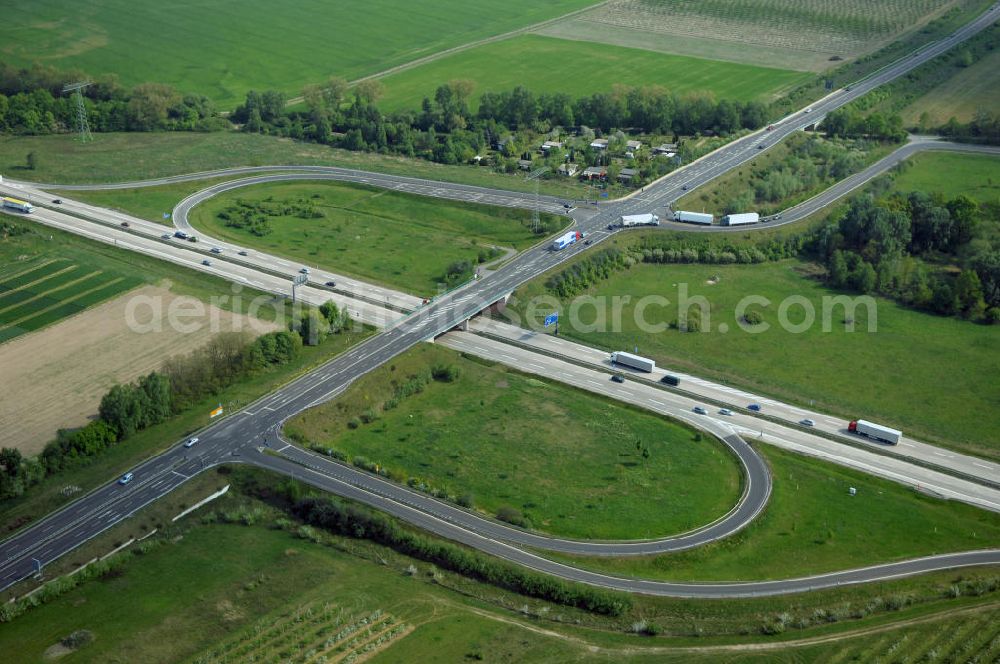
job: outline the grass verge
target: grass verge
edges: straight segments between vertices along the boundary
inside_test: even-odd
[[[737,463],[719,443],[680,424],[563,386],[528,377],[499,365],[483,364],[438,346],[420,346],[358,380],[342,398],[297,415],[286,426],[291,437],[343,452],[350,461],[359,455],[396,479],[429,488],[492,515],[558,535],[592,539],[626,539],[658,537],[698,527],[725,514],[738,500],[742,486]],[[401,399],[394,396],[398,387],[438,366],[453,366],[457,377],[451,382],[432,381],[421,392]],[[384,405],[394,400],[398,403],[390,409]]]

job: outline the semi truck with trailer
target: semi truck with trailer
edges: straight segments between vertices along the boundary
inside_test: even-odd
[[[848,426],[848,431],[854,433],[894,445],[898,443],[902,437],[901,431],[863,420],[858,419],[850,422]]]
[[[714,219],[713,215],[706,213],[701,213],[685,211],[674,211],[674,218],[675,221],[705,225],[711,225]]]
[[[624,215],[620,217],[619,224],[623,228],[635,226],[659,226],[660,222],[658,216],[654,214],[640,214],[636,215]]]
[[[2,200],[2,206],[5,208],[17,210],[24,213],[31,213],[34,209],[32,204],[15,198],[3,197]]]
[[[552,251],[559,251],[583,238],[583,234],[579,231],[570,231],[556,239],[551,246]]]
[[[722,218],[721,223],[724,226],[733,226],[750,224],[754,224],[760,222],[760,215],[755,212],[753,213],[743,213],[726,215]]]
[[[651,359],[646,358],[626,352],[620,351],[611,354],[611,361],[613,365],[621,365],[647,373],[652,373],[655,369],[655,361]]]

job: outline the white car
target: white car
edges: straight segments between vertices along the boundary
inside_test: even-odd
[[[723,408],[718,411],[719,415],[732,416],[732,413],[733,414],[731,410],[727,408]]]
[[[707,414],[707,410],[704,407],[700,406],[696,406],[693,408],[693,412],[704,415]]]
[[[199,438],[195,437],[193,437],[184,443],[184,447],[186,448],[190,448],[194,446],[195,444],[199,442]]]
[[[811,427],[815,426],[815,424],[814,420],[806,418],[807,419],[803,419],[798,423],[804,426]]]
[[[810,107],[811,108],[806,108],[804,112],[806,113],[810,113],[812,112],[812,108]]]
[[[309,274],[310,272],[308,267],[303,267],[298,271],[302,274]]]
[[[222,253],[222,249],[218,247],[212,247],[210,251],[215,254],[220,254]]]

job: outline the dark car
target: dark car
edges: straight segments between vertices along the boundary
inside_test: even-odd
[[[248,254],[249,253],[245,250],[240,250],[238,253],[238,255],[243,256],[247,256]]]
[[[757,148],[758,150],[762,150],[766,147],[765,144],[758,144]]]
[[[756,412],[760,412],[762,409],[761,405],[756,403],[753,403],[748,405],[748,410]]]
[[[665,375],[661,378],[661,382],[665,384],[675,386],[679,385],[680,380],[677,376],[669,375]]]
[[[330,288],[336,287],[336,282],[332,281],[328,281],[324,284],[328,287],[332,287]]]
[[[572,207],[570,203],[564,203],[564,207],[565,209],[569,209]]]
[[[58,198],[52,201],[53,204],[62,204],[62,199],[58,199]]]
[[[688,184],[687,186],[686,184],[682,186],[682,190],[688,190]]]
[[[120,226],[126,228],[127,228],[130,226],[129,222],[121,222]]]
[[[591,245],[591,243],[592,241],[588,239],[589,240],[585,240],[584,244],[587,246]]]
[[[613,382],[620,383],[624,383],[625,379],[624,375],[620,374],[614,374],[611,379]]]

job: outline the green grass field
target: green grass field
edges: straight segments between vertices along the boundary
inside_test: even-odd
[[[537,94],[560,92],[581,96],[610,89],[612,85],[648,86],[657,85],[678,93],[709,92],[720,98],[766,100],[809,78],[809,74],[658,53],[652,51],[527,35],[474,48],[382,78],[386,93],[380,106],[386,110],[419,109],[423,96],[433,98],[437,86],[457,78],[472,80],[476,84],[473,100],[483,92],[508,90],[522,84]]]
[[[415,476],[452,495],[472,494],[476,507],[490,514],[507,505],[523,512],[537,529],[572,537],[606,539],[650,538],[692,529],[723,515],[736,503],[741,492],[739,471],[734,458],[715,440],[695,441],[691,428],[554,383],[544,382],[515,373],[502,366],[485,366],[437,346],[422,346],[358,380],[344,397],[291,419],[288,430],[312,442],[346,452],[348,460],[359,454],[407,477]],[[420,394],[403,399],[397,408],[383,412],[377,422],[349,429],[347,421],[391,396],[392,385],[440,363],[456,365],[461,376],[452,384],[434,382]],[[650,450],[645,459],[636,446],[637,441]]]
[[[837,414],[846,419],[862,417],[900,427],[906,434],[991,458],[1000,458],[995,432],[1000,425],[1000,396],[993,387],[1000,364],[1000,335],[996,328],[929,315],[877,297],[877,332],[867,333],[867,311],[861,306],[855,313],[856,331],[845,331],[843,308],[837,307],[829,318],[830,332],[822,331],[822,297],[838,295],[807,275],[808,266],[795,260],[750,266],[641,264],[611,277],[586,293],[595,296],[631,295],[632,301],[623,307],[622,323],[618,332],[609,324],[607,332],[575,332],[567,322],[561,326],[560,335],[608,350],[637,349],[664,365]],[[682,333],[672,329],[650,334],[640,331],[634,316],[635,303],[645,295],[662,295],[670,300],[668,307],[650,306],[645,313],[648,323],[673,323],[681,285],[686,284],[689,297],[705,296],[710,304],[710,332]],[[804,297],[815,308],[815,324],[799,335],[781,329],[777,316],[780,302],[791,295]],[[746,333],[737,325],[736,304],[746,295],[766,296],[772,304],[759,310],[770,329],[762,333]],[[530,283],[515,295],[522,302],[544,292],[545,276]],[[803,308],[794,305],[788,313],[789,322],[802,322]]]
[[[737,535],[691,551],[658,556],[610,558],[569,557],[575,564],[619,576],[691,581],[743,581],[797,577],[946,552],[993,548],[1000,544],[1000,515],[964,504],[932,498],[904,486],[857,471],[764,445],[760,447],[773,471],[773,493],[764,514]],[[857,495],[849,496],[848,488],[857,488]]]
[[[500,174],[488,168],[474,168],[467,165],[443,165],[423,160],[342,150],[275,137],[235,132],[192,133],[186,132],[100,133],[92,143],[81,144],[68,135],[32,136],[0,135],[0,173],[11,179],[63,184],[125,182],[239,166],[294,165],[329,165],[517,191],[534,192],[534,182],[526,182],[522,174]],[[539,181],[541,193],[570,198],[583,198],[588,190],[576,178],[554,178]],[[36,153],[37,165],[34,171],[25,169],[27,154]],[[128,159],[120,158],[126,152]]]
[[[142,280],[137,276],[126,276],[106,269],[95,263],[84,263],[63,259],[12,262],[0,268],[0,343],[57,322],[126,291],[140,284]]]
[[[926,124],[930,127],[942,125],[954,116],[959,122],[969,122],[979,110],[994,111],[1000,107],[1000,52],[994,52],[987,55],[969,67],[956,70],[948,79],[908,105],[900,114],[908,125],[920,125],[922,117],[926,112]]]
[[[301,261],[307,265],[338,271],[428,297],[436,294],[439,283],[444,283],[447,267],[458,260],[476,260],[479,251],[492,245],[522,249],[544,239],[531,231],[531,212],[442,200],[362,186],[333,182],[305,182],[301,183],[272,183],[227,192],[204,203],[193,210],[190,218],[192,225],[209,235]],[[303,219],[293,216],[271,217],[272,234],[259,237],[244,229],[229,227],[216,215],[239,200],[262,201],[272,197],[278,201],[308,200],[323,217],[315,219]],[[566,221],[546,214],[546,222],[558,229]]]
[[[939,193],[949,198],[964,194],[981,203],[996,202],[1000,197],[1000,156],[995,156],[946,152],[930,152],[913,156],[908,160],[903,170],[894,176],[893,189],[900,192],[921,191],[932,193]]]
[[[962,579],[972,583],[991,577],[976,569],[789,597],[719,602],[635,597],[632,612],[616,620],[527,598],[463,578],[364,541],[301,530],[269,507],[241,495],[238,489],[177,523],[164,526],[172,515],[234,478],[212,473],[198,477],[78,551],[79,562],[107,551],[118,541],[160,528],[149,551],[131,555],[122,566],[28,612],[0,627],[0,649],[18,654],[18,662],[45,662],[62,653],[55,645],[77,630],[89,630],[93,640],[67,659],[85,661],[251,661],[310,661],[329,643],[331,659],[373,642],[374,662],[452,661],[719,662],[843,662],[837,654],[878,655],[888,651],[919,657],[933,646],[939,654],[986,655],[998,651],[995,636],[996,602],[992,596],[951,598],[943,590]],[[906,596],[916,602],[897,611],[856,611],[884,599]],[[629,635],[631,624],[639,619],[656,623],[667,636],[656,639]],[[784,615],[788,632],[779,636],[761,636],[760,626]],[[370,635],[390,632],[368,628],[389,622],[410,628],[382,641]],[[251,526],[215,522],[225,514],[250,517]],[[818,612],[836,617],[807,627],[798,622]]]
[[[13,64],[26,65],[37,62],[62,68],[78,68],[93,76],[114,72],[127,86],[153,81],[171,84],[186,93],[203,94],[226,108],[237,105],[248,90],[277,89],[296,96],[304,85],[337,76],[352,80],[450,48],[556,17],[592,4],[592,0],[559,0],[538,4],[526,0],[465,2],[444,0],[419,9],[401,0],[383,0],[357,10],[349,3],[330,4],[317,0],[303,0],[290,6],[256,0],[240,3],[198,3],[169,8],[152,1],[101,0],[84,6],[64,0],[16,1],[7,5],[8,12],[25,16],[24,20],[0,26],[0,57]]]

